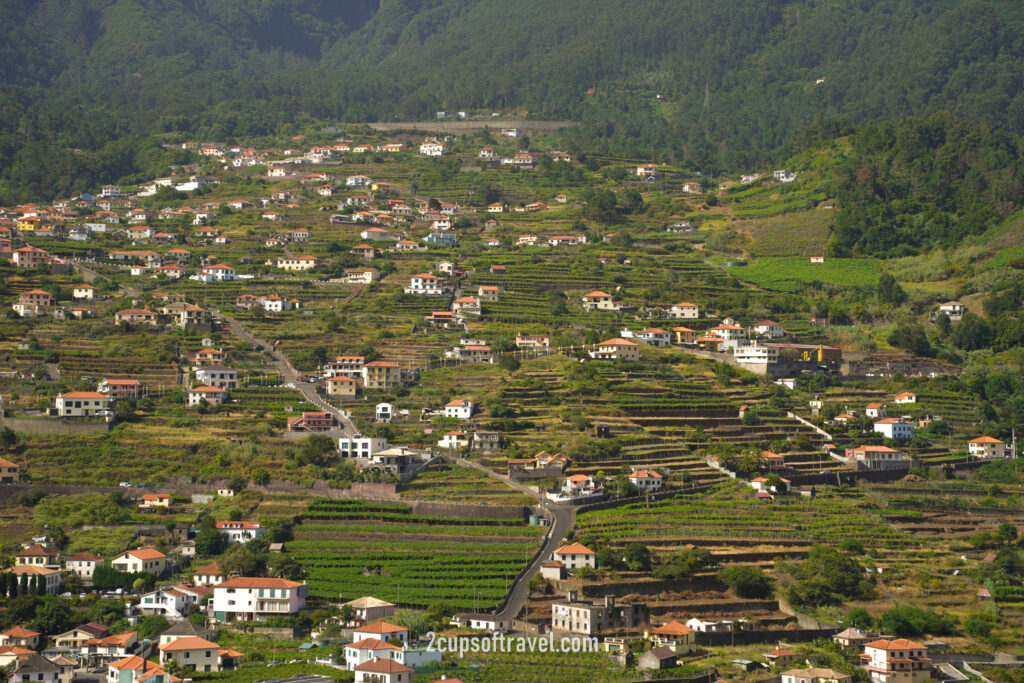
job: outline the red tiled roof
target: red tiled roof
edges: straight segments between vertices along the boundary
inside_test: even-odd
[[[40,633],[18,626],[16,626],[0,633],[0,635],[7,636],[11,638],[18,639],[32,638],[41,635]]]
[[[218,585],[217,588],[243,588],[247,589],[258,588],[294,588],[303,585],[302,583],[281,578],[241,577],[235,577],[224,582]]]
[[[380,634],[395,633],[406,631],[410,629],[384,621],[379,621],[357,629],[353,632],[360,633],[376,633]]]
[[[143,548],[136,549],[125,551],[113,559],[116,559],[127,555],[142,560],[149,560],[165,558],[168,556],[153,547],[145,547]]]
[[[88,391],[72,391],[58,396],[58,398],[69,399],[109,399],[109,396],[101,393]]]
[[[377,673],[401,673],[414,671],[412,669],[392,659],[386,659],[377,658],[367,661],[355,667],[355,671],[359,671]]]
[[[51,550],[38,543],[35,543],[28,548],[16,554],[17,557],[38,557],[42,556],[45,557],[54,556],[58,555],[57,551]]]
[[[375,650],[383,650],[387,649],[392,650],[400,650],[401,648],[395,646],[383,640],[375,638],[366,638],[352,643],[345,646],[347,648]]]
[[[171,642],[159,646],[159,650],[166,652],[191,650],[210,649],[218,649],[219,645],[205,639],[194,636],[189,636],[176,639]]]
[[[660,635],[664,635],[679,636],[689,634],[694,632],[692,629],[676,621],[671,621],[653,630],[650,632]]]
[[[865,644],[864,647],[877,649],[892,650],[906,650],[911,649],[926,650],[925,646],[913,641],[906,639],[897,639],[891,640],[882,639]]]
[[[597,346],[638,346],[638,344],[621,338],[614,338],[599,343]]]
[[[596,553],[580,543],[576,542],[562,546],[554,551],[554,554],[559,555],[565,555],[570,554],[574,555],[578,554],[593,555]]]

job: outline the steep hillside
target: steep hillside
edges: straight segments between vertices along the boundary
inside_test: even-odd
[[[49,189],[74,186],[67,148],[95,150],[124,135],[178,132],[221,139],[281,132],[283,126],[313,119],[354,121],[429,117],[438,109],[513,110],[532,116],[583,120],[572,144],[575,150],[688,162],[701,169],[737,168],[774,158],[810,123],[840,120],[846,123],[944,111],[1024,132],[1021,58],[1024,51],[1024,7],[1013,0],[889,0],[835,3],[822,0],[719,1],[591,0],[521,0],[512,5],[502,0],[173,0],[11,0],[0,8],[0,201],[53,197]],[[106,179],[131,171],[131,163],[94,171]],[[44,156],[64,172],[24,169]]]

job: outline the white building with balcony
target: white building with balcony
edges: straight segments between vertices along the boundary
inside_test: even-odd
[[[242,621],[261,621],[271,616],[296,614],[305,607],[308,588],[307,584],[280,578],[235,577],[214,586],[213,611],[214,618],[219,622]]]

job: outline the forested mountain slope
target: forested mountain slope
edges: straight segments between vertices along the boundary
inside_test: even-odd
[[[1024,7],[1015,0],[895,0],[827,2],[822,0],[715,1],[527,0],[204,0],[10,0],[0,5],[0,201],[48,197],[71,187],[79,176],[111,179],[139,168],[138,139],[125,151],[110,142],[168,131],[219,139],[279,132],[281,125],[314,118],[351,121],[432,116],[437,109],[519,109],[531,116],[579,119],[586,123],[575,138],[577,148],[688,161],[703,168],[732,168],[776,157],[795,133],[815,121],[839,119],[847,123],[944,111],[1024,132]],[[70,148],[99,151],[106,160],[71,158]]]

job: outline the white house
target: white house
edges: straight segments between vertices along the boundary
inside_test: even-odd
[[[562,490],[566,495],[589,495],[600,489],[596,485],[592,477],[582,474],[575,474],[568,477],[563,481]]]
[[[864,668],[874,683],[922,683],[932,678],[932,670],[931,659],[926,656],[927,648],[923,645],[907,639],[899,639],[891,640],[881,639],[864,644],[864,652],[861,656]]]
[[[909,459],[899,451],[883,446],[862,446],[851,449],[846,449],[845,454],[847,459],[853,462],[860,462],[870,469],[883,469],[891,466],[892,463],[904,462]]]
[[[228,538],[229,544],[239,543],[243,544],[261,535],[266,530],[260,523],[247,521],[220,521],[215,523],[216,530]]]
[[[61,584],[61,573],[59,569],[54,569],[49,567],[32,565],[17,565],[3,571],[16,575],[20,584],[23,576],[25,581],[32,582],[42,582],[46,593],[51,594],[57,593]]]
[[[209,589],[182,585],[160,587],[156,590],[141,596],[137,608],[141,614],[163,616],[172,621],[180,620],[185,618],[191,605],[204,603]]]
[[[447,150],[444,144],[436,141],[427,141],[420,145],[419,149],[419,153],[426,156],[437,157],[443,156]]]
[[[204,282],[236,281],[238,278],[236,270],[232,267],[221,264],[216,264],[200,269],[198,273],[191,278]]]
[[[227,400],[228,392],[221,388],[210,386],[198,386],[189,390],[187,400],[189,406],[196,406],[204,402],[210,405],[218,405],[222,404]]]
[[[738,363],[746,365],[763,365],[774,364],[778,362],[778,348],[758,343],[748,343],[734,348],[733,351],[734,360]]]
[[[64,558],[64,568],[66,572],[74,574],[78,576],[87,584],[91,584],[94,573],[97,566],[102,566],[105,561],[103,557],[98,555],[83,552],[71,555]]]
[[[380,271],[375,268],[354,268],[352,269],[346,269],[344,279],[347,284],[359,284],[368,285],[380,279]]]
[[[197,381],[207,386],[228,390],[237,388],[238,384],[238,371],[229,367],[218,365],[203,366],[195,371]]]
[[[726,633],[731,631],[735,622],[728,620],[704,620],[694,617],[686,621],[686,626],[697,632],[708,633]]]
[[[319,259],[310,255],[305,255],[298,257],[280,257],[276,259],[276,267],[284,270],[298,272],[306,272],[315,269],[320,263]]]
[[[60,417],[75,417],[92,416],[109,411],[113,399],[109,396],[98,392],[84,391],[72,391],[57,396],[55,400],[55,407]]]
[[[215,672],[220,670],[219,644],[194,636],[190,636],[176,639],[171,642],[159,646],[159,660],[161,664],[166,665],[173,660],[178,666],[185,670],[193,670],[197,672]]]
[[[668,331],[657,328],[646,328],[646,329],[633,333],[634,337],[652,346],[660,347],[669,345],[672,337]]]
[[[111,559],[111,567],[119,571],[130,573],[146,572],[160,578],[171,564],[170,558],[152,546],[125,551]]]
[[[765,337],[772,339],[783,337],[785,333],[781,324],[772,320],[763,320],[753,326],[753,332],[761,337]]]
[[[574,570],[583,567],[588,567],[592,569],[596,569],[596,553],[580,543],[570,543],[562,546],[556,549],[552,555],[553,561],[561,562],[569,570]]]
[[[355,667],[355,674],[354,683],[414,683],[415,673],[413,669],[393,659],[383,659],[377,658],[365,662]]]
[[[259,621],[275,615],[294,615],[304,608],[308,591],[306,584],[285,579],[277,578],[235,577],[214,586],[213,613],[216,621]]]
[[[909,392],[903,392],[895,396],[894,402],[898,404],[912,404],[916,403],[916,394]]]
[[[681,302],[671,306],[669,311],[670,317],[680,319],[694,319],[699,318],[699,308],[696,304],[687,302]]]
[[[709,333],[720,337],[724,340],[721,345],[723,349],[728,348],[733,348],[739,346],[741,342],[747,338],[747,332],[742,326],[727,322],[723,323],[709,329]]]
[[[99,296],[99,289],[89,284],[81,284],[75,286],[72,291],[74,300],[93,300]]]
[[[650,493],[658,491],[662,486],[663,482],[662,475],[656,471],[647,469],[639,469],[633,471],[628,477],[630,482],[638,489],[640,493]]]
[[[913,438],[914,434],[914,428],[911,423],[900,418],[885,418],[874,422],[873,431],[882,434],[884,437],[896,440],[909,440]]]
[[[951,322],[956,322],[960,320],[967,311],[966,305],[956,301],[951,301],[939,305],[938,310],[939,313],[945,313]]]
[[[640,357],[639,344],[620,338],[615,338],[598,343],[593,349],[588,352],[591,358],[598,360],[615,360],[622,359],[626,361],[639,361]]]
[[[584,295],[582,299],[584,309],[588,311],[601,310],[608,310],[612,311],[620,309],[620,305],[614,301],[611,295],[603,291],[595,290]]]
[[[884,404],[878,403],[868,403],[865,408],[865,416],[871,418],[877,419],[887,417],[887,412]]]
[[[207,586],[211,587],[223,582],[225,574],[219,563],[214,562],[194,571],[192,578],[193,582],[196,586]]]
[[[442,438],[437,444],[439,448],[450,450],[456,450],[468,448],[470,439],[468,435],[462,431],[454,430],[445,433]]]
[[[401,641],[403,645],[409,643],[410,629],[382,620],[359,627],[353,630],[352,636],[354,640],[369,638],[377,638],[385,641],[393,639]]]
[[[464,399],[456,399],[446,404],[444,411],[445,417],[466,420],[472,416],[474,410],[475,404],[471,401]]]
[[[344,646],[345,668],[353,672],[356,667],[368,661],[376,659],[395,660],[401,648],[391,644],[379,638],[364,638]]]
[[[411,276],[409,285],[404,289],[405,293],[428,296],[441,296],[445,293],[445,289],[440,286],[440,278],[429,273],[422,273]]]
[[[997,458],[1012,457],[1012,449],[1004,442],[988,436],[984,436],[972,440],[968,442],[968,452],[970,456],[981,458]]]
[[[342,437],[338,439],[339,447],[339,456],[342,458],[357,458],[368,459],[377,452],[387,450],[390,446],[387,438],[361,437]]]
[[[8,680],[11,683],[59,683],[60,667],[49,659],[34,652],[16,659],[16,665]]]

